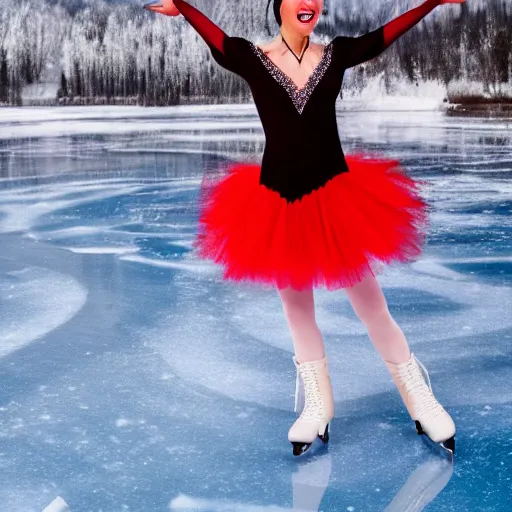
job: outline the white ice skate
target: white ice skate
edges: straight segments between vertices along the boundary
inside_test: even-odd
[[[64,499],[59,496],[53,500],[43,511],[44,512],[70,512],[69,506],[68,505],[64,500]]]
[[[411,417],[415,422],[418,434],[425,434],[432,441],[438,444],[453,455],[455,448],[455,425],[451,417],[434,397],[428,373],[426,369],[416,357],[411,352],[411,357],[407,362],[396,364],[389,362],[385,362],[401,395]]]
[[[334,416],[334,404],[332,387],[326,357],[320,360],[303,362],[299,364],[294,355],[293,360],[296,370],[295,412],[300,414],[288,432],[288,439],[293,444],[293,455],[300,455],[306,451],[318,436],[326,444],[329,439],[329,432],[330,422]]]

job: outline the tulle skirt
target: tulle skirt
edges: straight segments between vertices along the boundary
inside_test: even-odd
[[[347,155],[346,159],[349,170],[330,179],[326,184],[295,201],[289,202],[274,191],[259,183],[260,166],[252,163],[233,163],[216,176],[204,174],[199,200],[199,227],[192,248],[199,258],[208,259],[223,266],[223,279],[239,282],[246,281],[282,289],[289,286],[297,290],[313,287],[324,287],[330,290],[353,286],[369,274],[375,275],[383,270],[384,264],[413,261],[419,257],[428,231],[430,206],[420,193],[420,189],[426,182],[413,179],[406,174],[397,161],[360,155]]]

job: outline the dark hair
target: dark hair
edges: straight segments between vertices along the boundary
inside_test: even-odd
[[[282,22],[281,16],[280,13],[280,9],[282,0],[274,0],[273,7],[274,16],[278,25],[281,26]],[[268,12],[270,4],[273,0],[268,0],[266,11],[265,20],[265,26],[270,35],[271,33],[269,28],[268,19]]]

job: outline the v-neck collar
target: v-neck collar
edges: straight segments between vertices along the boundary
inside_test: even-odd
[[[250,42],[252,48],[270,73],[276,80],[281,85],[285,88],[292,100],[299,113],[301,114],[309,98],[330,64],[333,47],[333,41],[324,46],[323,52],[320,60],[311,73],[303,87],[299,88],[291,78],[285,73],[265,54],[261,48]]]

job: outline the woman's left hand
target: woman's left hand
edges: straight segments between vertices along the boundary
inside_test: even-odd
[[[181,13],[174,4],[173,0],[160,0],[160,2],[156,1],[152,1],[144,4],[143,8],[147,10],[163,14],[169,16],[177,16]]]

